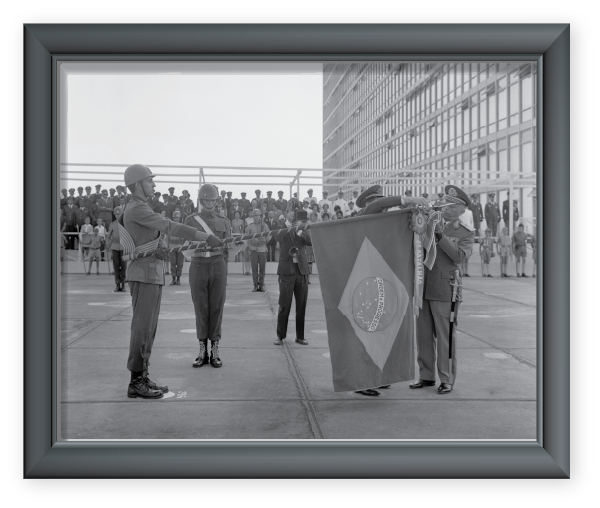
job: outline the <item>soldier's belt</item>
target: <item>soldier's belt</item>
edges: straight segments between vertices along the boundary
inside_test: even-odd
[[[206,258],[215,257],[223,255],[223,249],[221,248],[217,248],[214,250],[196,250],[192,256],[192,258]]]

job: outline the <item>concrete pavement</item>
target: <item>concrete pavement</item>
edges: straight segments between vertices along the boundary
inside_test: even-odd
[[[221,345],[222,369],[206,366],[195,370],[191,365],[198,352],[194,316],[187,275],[182,278],[182,286],[164,286],[159,324],[150,367],[151,378],[170,387],[169,396],[155,402],[125,397],[130,374],[126,369],[131,315],[130,294],[112,293],[113,281],[109,275],[62,275],[61,430],[64,439],[534,439],[536,418],[535,279],[465,278],[464,302],[460,310],[458,346],[458,377],[452,394],[440,396],[433,387],[410,391],[407,383],[396,384],[376,398],[350,393],[333,393],[325,317],[318,277],[313,275],[306,317],[308,347],[295,344],[294,316],[292,311],[285,347],[274,346],[278,287],[276,275],[266,275],[266,293],[253,293],[250,276],[234,274],[229,276]]]

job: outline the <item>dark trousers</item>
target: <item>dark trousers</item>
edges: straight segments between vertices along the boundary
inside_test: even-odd
[[[273,242],[271,242],[267,243],[267,255],[266,260],[271,262],[275,261],[276,243],[274,240]]]
[[[495,238],[497,234],[498,222],[491,222],[493,223],[489,223],[488,226],[489,227],[491,231],[491,235]]]
[[[182,252],[170,252],[169,257],[171,268],[171,274],[173,278],[181,276],[184,262],[184,256]]]
[[[424,298],[422,308],[417,319],[417,358],[421,379],[435,381],[435,368],[437,363],[437,370],[440,382],[454,384],[457,370],[456,347],[456,321],[454,324],[453,331],[452,360],[449,355],[450,318],[451,308],[451,302],[430,300]],[[455,312],[459,311],[457,302]]]
[[[66,244],[66,248],[71,250],[75,249],[75,243],[76,235],[65,235],[65,236],[67,240]],[[65,233],[71,233],[76,232],[75,226],[72,226],[66,225],[64,232]]]
[[[294,296],[296,301],[296,339],[304,339],[305,315],[308,292],[308,276],[300,273],[297,264],[294,264],[295,268],[295,273],[291,275],[279,275],[279,288],[280,292],[279,301],[279,307],[277,321],[277,336],[280,338],[286,338],[287,333],[288,321],[292,303],[292,296]]]
[[[189,274],[191,293],[195,311],[197,336],[198,340],[220,341],[221,337],[221,326],[226,293],[226,268],[223,256],[221,256],[213,258],[192,258]]]
[[[251,260],[253,283],[256,284],[264,285],[264,280],[266,261],[266,252],[259,252],[255,250],[250,251],[251,256]]]
[[[123,260],[123,251],[119,250],[112,250],[111,252],[114,271],[115,283],[117,284],[124,283],[126,274],[127,262]]]
[[[133,315],[131,327],[131,331],[129,355],[127,366],[128,370],[135,372],[147,370],[154,340],[156,332],[161,300],[162,290],[162,285],[151,284],[134,281],[129,281],[130,292],[132,297]]]

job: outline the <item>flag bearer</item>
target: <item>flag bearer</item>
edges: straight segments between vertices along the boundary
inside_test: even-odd
[[[169,233],[189,240],[202,241],[206,240],[209,245],[216,247],[222,245],[221,241],[214,236],[172,221],[154,212],[147,203],[147,198],[154,195],[154,176],[147,166],[136,164],[126,168],[124,176],[125,184],[132,194],[124,213],[123,218],[124,229],[120,232],[120,240],[125,252],[131,252],[131,242],[135,247],[134,253],[139,252],[152,251],[152,255],[135,259],[128,264],[126,278],[129,283],[133,309],[129,356],[127,366],[131,373],[131,381],[128,388],[128,397],[134,398],[159,399],[169,390],[166,386],[159,386],[149,379],[148,374],[149,361],[156,330],[164,281],[163,262],[167,257],[164,247],[159,247],[159,233]]]
[[[421,378],[408,386],[414,389],[435,385],[435,367],[437,355],[437,369],[440,382],[438,394],[451,393],[456,373],[455,339],[456,331],[456,315],[461,298],[460,289],[460,264],[471,255],[475,234],[474,228],[464,224],[458,219],[471,203],[466,193],[461,189],[453,185],[446,185],[444,201],[452,204],[442,209],[443,221],[436,226],[435,235],[436,258],[431,270],[425,267],[423,306],[417,319],[417,359]]]

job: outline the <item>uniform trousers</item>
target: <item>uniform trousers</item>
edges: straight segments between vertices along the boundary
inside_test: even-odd
[[[493,222],[487,225],[490,228],[491,232],[491,236],[496,237],[497,234],[498,222]]]
[[[428,300],[424,298],[422,308],[417,319],[417,357],[420,373],[420,378],[424,380],[435,381],[435,367],[437,355],[437,369],[440,382],[450,384],[454,384],[457,369],[456,350],[456,328],[457,324],[455,319],[453,330],[452,353],[452,362],[450,362],[449,350],[450,314],[452,301],[444,301]],[[456,302],[455,316],[460,303]]]
[[[162,285],[152,284],[135,281],[128,281],[132,298],[133,314],[131,327],[131,331],[129,355],[127,366],[128,370],[135,372],[147,370],[154,340],[156,332],[161,300],[162,290]]]
[[[274,262],[275,260],[275,256],[277,241],[267,242],[267,261]]]
[[[75,243],[76,235],[65,235],[66,239],[67,239],[66,248],[71,250],[75,249]],[[65,228],[64,233],[72,233],[76,231],[75,226],[71,226],[67,225]]]
[[[261,252],[254,250],[250,251],[251,258],[251,262],[253,282],[255,285],[257,284],[264,285],[264,279],[266,263],[266,252]]]
[[[192,258],[189,274],[189,278],[196,319],[196,330],[198,340],[220,341],[221,337],[221,328],[223,311],[226,295],[226,268],[223,256],[209,258]]]
[[[300,340],[304,339],[305,315],[308,292],[308,275],[302,275],[296,263],[294,263],[295,273],[290,275],[279,275],[279,290],[280,290],[278,315],[277,322],[277,338],[286,339],[289,315],[291,310],[292,296],[294,296],[296,301],[296,339]]]
[[[171,273],[172,277],[180,277],[182,273],[184,261],[184,257],[183,252],[170,252],[169,257],[171,268]]]
[[[123,250],[112,250],[111,252],[114,271],[115,283],[117,284],[124,283],[126,274],[127,262],[123,260]]]

